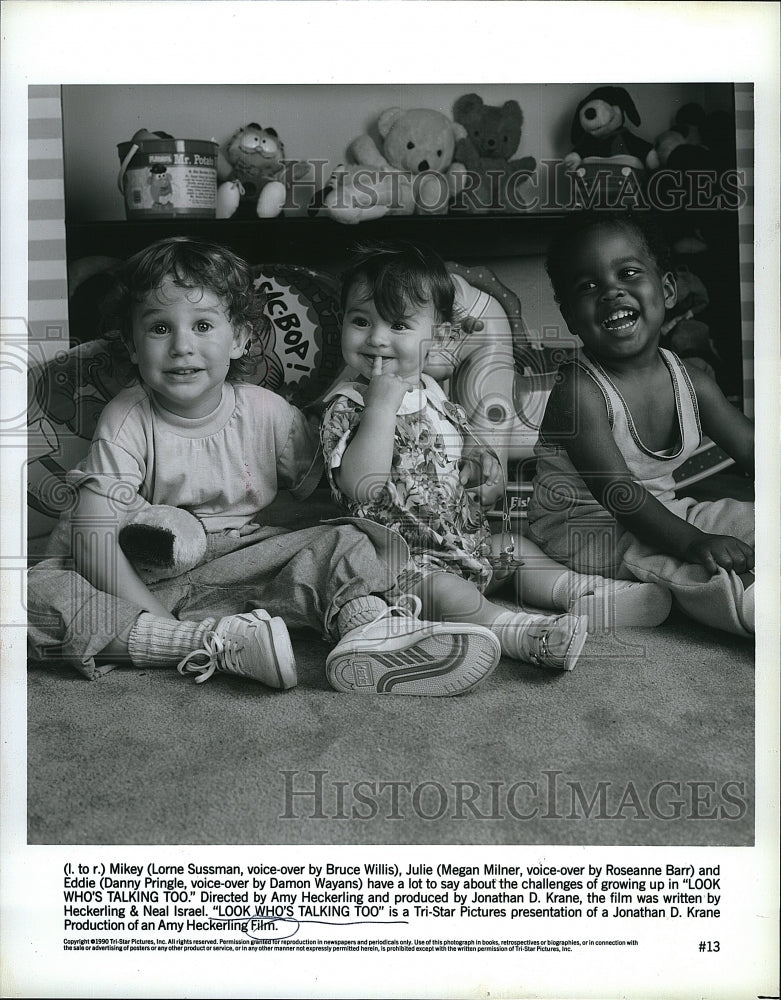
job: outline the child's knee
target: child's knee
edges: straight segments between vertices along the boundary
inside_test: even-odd
[[[409,562],[409,549],[406,543],[398,533],[379,524],[362,519],[359,523],[352,523],[324,526],[334,531],[334,546],[338,555],[354,558],[358,554],[364,559],[375,561],[380,560],[387,568],[391,581],[396,579]]]
[[[442,572],[433,574],[426,579],[428,601],[436,618],[456,621],[470,618],[474,615],[479,614],[485,603],[484,599],[479,589],[471,582],[455,574]]]

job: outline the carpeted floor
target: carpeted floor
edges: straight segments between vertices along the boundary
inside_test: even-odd
[[[754,644],[698,625],[674,611],[664,626],[590,637],[575,672],[553,673],[503,659],[492,676],[472,694],[450,699],[348,696],[331,691],[324,676],[325,644],[313,633],[293,634],[300,686],[279,694],[222,674],[199,686],[171,671],[119,669],[92,683],[58,664],[32,665],[28,672],[28,839],[31,844],[506,844],[749,845],[754,837]],[[287,517],[301,516],[282,503]]]

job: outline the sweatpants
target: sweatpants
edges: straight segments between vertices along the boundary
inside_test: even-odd
[[[529,531],[531,538],[551,557],[577,572],[656,583],[669,589],[676,602],[687,615],[702,623],[740,635],[753,635],[753,590],[746,599],[743,583],[736,573],[721,569],[712,576],[702,565],[686,563],[641,541],[620,526],[605,510],[600,517],[560,519],[554,538],[545,538],[538,532],[548,527],[548,518],[541,518]],[[680,498],[664,504],[676,515],[705,532],[736,537],[753,547],[755,539],[754,503],[729,498],[700,502],[690,498]]]
[[[283,619],[289,629],[313,628],[331,642],[339,638],[335,620],[347,601],[373,594],[381,596],[394,585],[397,575],[408,560],[408,549],[398,534],[363,519],[339,519],[295,532],[268,526],[241,538],[231,531],[208,536],[206,560],[187,573],[147,585],[162,605],[181,621],[221,617],[260,607]],[[94,657],[134,622],[143,609],[118,597],[98,591],[74,569],[73,560],[59,556],[40,561],[28,574],[28,649],[31,660],[56,659],[72,665],[91,680],[113,667],[96,667]]]

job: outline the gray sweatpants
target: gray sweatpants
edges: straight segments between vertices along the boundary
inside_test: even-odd
[[[254,608],[263,608],[273,616],[280,616],[291,629],[307,627],[321,631],[327,639],[337,640],[336,617],[348,601],[371,594],[381,595],[390,589],[409,555],[400,536],[376,524],[357,519],[342,519],[295,531],[267,526],[244,538],[228,532],[209,535],[206,560],[190,572],[148,585],[150,590],[163,605],[182,621],[218,618]],[[93,658],[137,619],[141,607],[97,590],[73,568],[73,560],[57,556],[44,560],[30,570],[28,577],[28,650],[32,659],[56,658],[72,665],[92,679],[111,668],[97,669]]]
[[[602,512],[591,520],[561,517],[560,513],[542,518],[529,527],[529,535],[547,554],[577,572],[621,579],[634,579],[658,584],[669,589],[677,602],[689,616],[708,625],[745,636],[753,634],[753,591],[747,598],[742,582],[736,574],[722,569],[711,576],[703,566],[686,563],[639,540],[606,512]],[[699,502],[690,498],[680,498],[664,504],[676,515],[705,532],[734,536],[754,546],[754,503],[729,499]],[[557,530],[548,536],[542,534],[554,521]]]

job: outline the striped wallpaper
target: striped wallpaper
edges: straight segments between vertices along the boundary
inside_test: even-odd
[[[49,355],[69,344],[63,165],[61,97],[59,86],[29,86],[28,91],[28,296],[29,304],[28,321],[31,340],[40,345],[44,354]]]
[[[739,248],[741,315],[743,359],[743,410],[748,417],[754,417],[754,201],[754,123],[753,84],[735,83],[737,168],[745,174],[744,188],[747,196],[745,205],[739,209]]]

